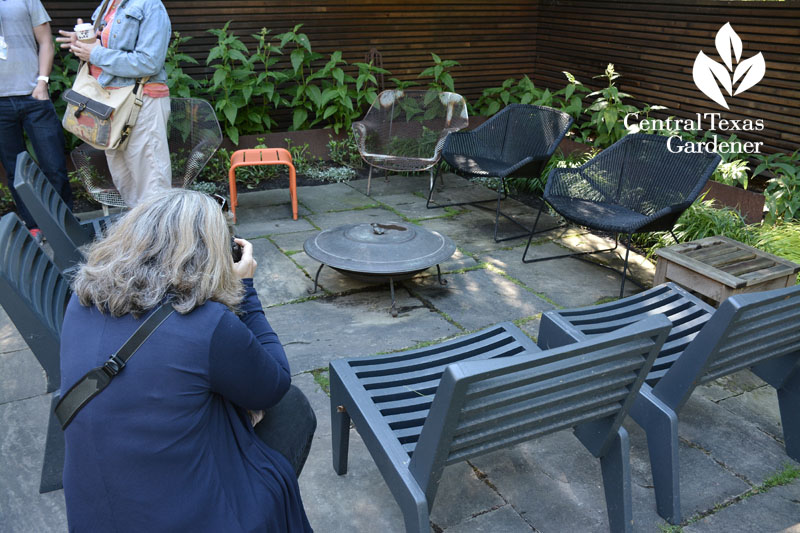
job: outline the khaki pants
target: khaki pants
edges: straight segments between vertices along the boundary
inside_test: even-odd
[[[106,150],[106,157],[114,185],[119,191],[127,206],[133,208],[149,195],[171,187],[171,166],[169,148],[167,140],[167,123],[170,112],[170,97],[154,98],[143,96],[143,104],[125,149]]]

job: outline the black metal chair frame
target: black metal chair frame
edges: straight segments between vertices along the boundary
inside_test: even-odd
[[[721,159],[719,155],[707,152],[694,153],[685,149],[691,142],[655,135],[639,133],[627,135],[579,168],[557,168],[550,172],[543,196],[543,201],[531,230],[522,258],[524,264],[569,257],[582,258],[588,255],[616,250],[620,234],[628,235],[619,298],[623,297],[627,274],[631,238],[634,233],[669,231],[678,243],[672,229],[679,216],[696,200]],[[563,254],[532,259],[527,257],[545,202],[566,220],[591,229],[615,233],[615,244],[613,248]],[[603,166],[607,160],[612,162],[607,166]],[[672,198],[665,197],[676,192]],[[671,145],[676,152],[669,151]]]
[[[492,177],[499,178],[495,209],[481,204],[494,200],[456,202],[445,204],[432,203],[435,184],[441,173],[441,161],[438,166],[430,187],[426,204],[428,209],[468,205],[495,212],[494,241],[501,242],[527,236],[532,230],[501,210],[501,201],[508,197],[507,179],[515,178],[538,177],[571,127],[573,120],[568,114],[548,107],[523,104],[510,104],[473,130],[452,133],[447,137],[442,152],[442,160],[455,169],[456,173],[469,178],[480,177]],[[499,220],[501,216],[522,229],[524,233],[498,238]],[[516,118],[518,122],[510,124]]]
[[[566,310],[550,311],[543,315],[537,342],[542,349],[549,349],[587,340],[600,334],[613,333],[646,316],[666,316],[674,325],[630,411],[632,417],[646,432],[658,514],[675,525],[681,521],[678,449],[678,415],[697,386],[748,368],[777,390],[786,451],[793,460],[800,461],[800,312],[800,285],[768,291],[736,295],[727,299],[716,310],[671,282],[639,294],[606,304]]]
[[[650,317],[617,333],[549,351],[540,351],[522,331],[507,322],[430,347],[400,353],[331,361],[330,370],[333,467],[339,475],[346,473],[351,418],[403,512],[407,532],[429,531],[429,519],[443,467],[560,430],[573,428],[578,439],[601,463],[611,531],[631,531],[632,513],[628,434],[621,424],[671,327],[666,317]]]

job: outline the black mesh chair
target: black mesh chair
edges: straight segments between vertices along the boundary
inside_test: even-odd
[[[628,235],[620,292],[622,298],[626,278],[631,234],[658,231],[671,231],[678,218],[696,200],[721,159],[719,155],[703,151],[695,143],[649,134],[633,134],[625,137],[579,168],[557,168],[549,174],[543,197],[552,208],[567,220],[590,229],[614,233],[616,237],[614,248],[531,259],[526,258],[543,206],[541,206],[521,260],[526,263],[612,251],[617,247],[619,233]]]
[[[506,178],[538,177],[574,121],[568,114],[548,107],[519,104],[510,104],[473,131],[454,133],[448,136],[442,151],[442,158],[460,175],[471,178],[480,177],[499,177],[495,215],[494,240],[498,242],[526,236],[531,230],[500,210],[501,202],[507,192]],[[499,239],[497,235],[500,215],[524,229],[524,233]],[[429,209],[468,204],[486,208],[476,202],[467,202],[443,204],[432,203],[435,182],[439,175],[438,171],[431,185],[426,205]]]
[[[190,98],[170,98],[170,115],[167,127],[168,142],[172,161],[172,187],[177,188],[185,188],[192,182],[208,162],[222,142],[222,133],[214,110],[210,103],[202,99]],[[104,152],[83,143],[72,151],[71,158],[81,181],[93,198],[104,206],[127,207],[113,183]]]
[[[17,157],[14,186],[34,219],[43,233],[53,251],[53,260],[58,268],[65,273],[84,258],[79,248],[103,234],[115,217],[104,216],[81,222],[75,217],[28,152],[21,152]]]
[[[370,194],[372,167],[397,172],[413,172],[431,170],[431,185],[434,179],[432,170],[439,161],[443,145],[448,134],[468,126],[467,104],[463,97],[455,93],[430,90],[388,90],[380,93],[362,120],[352,124],[359,152],[369,167],[367,194]]]
[[[67,280],[30,234],[20,219],[12,212],[0,218],[0,304],[43,368],[47,379],[47,392],[57,391],[52,397],[40,491],[45,492],[61,488],[64,453],[63,431],[52,413],[59,397],[57,390],[60,384],[60,334],[65,310],[70,294]]]

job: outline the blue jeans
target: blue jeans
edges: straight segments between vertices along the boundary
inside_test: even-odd
[[[40,168],[70,209],[73,207],[72,194],[66,169],[65,144],[61,123],[50,100],[36,100],[31,95],[0,97],[0,162],[4,168],[8,179],[10,190],[20,216],[25,222],[29,229],[37,228],[37,225],[17,194],[13,185],[17,154],[27,150],[23,132],[27,134]]]

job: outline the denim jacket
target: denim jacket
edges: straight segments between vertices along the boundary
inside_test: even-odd
[[[98,81],[103,87],[121,87],[134,84],[136,79],[150,75],[148,82],[159,83],[166,83],[166,73],[164,64],[171,35],[171,24],[166,10],[160,0],[122,0],[115,14],[107,47],[98,46],[93,49],[90,56],[90,63],[103,69]],[[92,16],[93,21],[102,16],[99,5]]]

